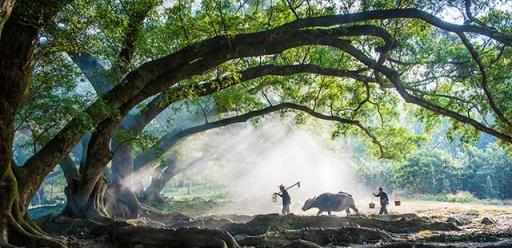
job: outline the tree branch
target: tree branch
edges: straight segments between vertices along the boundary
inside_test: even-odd
[[[73,181],[71,180],[76,180],[80,178],[80,174],[78,170],[76,165],[69,155],[68,155],[60,162],[60,166],[62,170],[68,185]]]
[[[362,63],[371,68],[378,71],[386,76],[391,82],[397,91],[406,102],[418,105],[435,113],[452,118],[460,122],[468,124],[478,130],[489,134],[509,143],[512,143],[512,136],[494,129],[486,126],[479,122],[469,117],[462,115],[461,114],[430,102],[410,94],[402,84],[398,72],[379,63],[368,57],[359,50],[351,45],[336,38],[328,38],[330,44],[346,52]]]
[[[504,114],[497,105],[497,104],[489,88],[488,83],[488,75],[486,71],[485,66],[482,61],[479,53],[463,33],[457,33],[464,45],[470,53],[473,59],[477,63],[481,76],[481,81],[480,85],[483,90],[491,108],[496,115],[498,119],[503,123],[510,128],[512,128],[512,122],[506,118]]]
[[[118,59],[114,65],[114,69],[118,70],[118,75],[123,75],[129,71],[129,67],[134,55],[135,51],[135,44],[140,31],[141,31],[144,22],[150,10],[157,6],[148,4],[144,4],[143,7],[137,7],[133,10],[128,11],[129,18],[128,23],[127,29],[125,31],[125,37],[121,46],[121,49],[118,56]],[[156,3],[157,1],[153,1]]]
[[[397,9],[377,10],[341,15],[333,15],[314,17],[301,19],[291,22],[280,27],[282,29],[304,28],[311,27],[329,26],[373,20],[381,20],[405,18],[416,19],[420,19],[434,26],[447,31],[455,33],[466,32],[475,33],[489,37],[509,46],[512,46],[512,36],[500,32],[494,29],[467,24],[460,25],[447,22],[433,15],[419,9],[407,8],[402,9]]]
[[[465,11],[468,18],[470,22],[474,22],[484,27],[489,28],[487,25],[480,20],[475,17],[472,13],[472,12],[471,8],[472,4],[471,0],[465,0]]]
[[[5,24],[9,18],[11,14],[13,9],[16,2],[16,0],[0,0],[0,39],[2,35],[3,28]]]
[[[292,12],[296,18],[296,19],[300,19],[300,18],[294,7],[292,5],[290,1],[291,0],[285,0],[285,1],[287,4],[289,8]]]
[[[158,96],[149,103],[143,111],[142,110],[136,118],[137,126],[141,129],[171,104],[181,100],[185,99],[191,95],[196,96],[203,96],[211,94],[246,81],[269,75],[280,76],[286,76],[301,73],[311,73],[315,74],[351,78],[355,80],[369,82],[376,82],[373,78],[362,75],[357,71],[327,68],[312,64],[301,64],[299,65],[266,65],[258,66],[246,69],[232,75],[225,76],[219,79],[204,83],[173,87]]]
[[[404,18],[410,18],[421,19],[435,26],[451,32],[471,32],[487,36],[507,45],[512,43],[511,37],[498,31],[472,25],[458,25],[446,22],[423,11],[412,9],[390,9],[335,16],[328,16],[300,19],[273,29],[253,33],[241,34],[232,37],[218,36],[190,45],[172,54],[145,63],[125,76],[121,82],[104,96],[85,110],[89,120],[85,123],[81,117],[74,119],[36,154],[28,160],[24,168],[31,171],[34,175],[43,175],[48,173],[80,139],[84,133],[100,123],[102,126],[117,125],[117,120],[124,116],[135,106],[147,98],[163,91],[181,81],[203,73],[229,60],[246,57],[275,54],[291,48],[309,45],[333,45],[328,37],[344,37],[368,35],[381,37],[386,43],[386,47],[392,47],[394,39],[382,28],[368,26],[361,28],[362,26],[343,27],[326,29],[322,27],[373,20]],[[415,102],[432,111],[449,116],[472,125],[480,130],[512,143],[512,137],[487,127],[472,119],[463,117],[456,113],[417,99],[401,87],[397,72],[376,63],[380,70],[384,68],[384,74],[393,82],[395,87],[406,101]],[[41,180],[36,176],[34,180],[37,185]],[[346,40],[344,46],[351,46]],[[363,60],[367,66],[374,66]]]
[[[73,61],[80,69],[84,75],[88,80],[91,84],[95,90],[98,96],[102,96],[113,88],[115,80],[112,76],[109,71],[104,68],[98,61],[95,57],[90,54],[86,53],[80,53],[68,52],[68,54]]]
[[[326,115],[315,111],[309,107],[293,103],[281,103],[258,110],[251,111],[244,114],[226,118],[196,126],[183,129],[173,130],[162,137],[154,146],[147,150],[140,153],[134,160],[134,169],[138,170],[154,163],[158,160],[160,154],[163,154],[185,137],[187,137],[197,133],[237,123],[245,122],[252,118],[283,110],[297,110],[308,114],[319,119],[333,121],[340,123],[353,125],[359,128],[370,137],[374,144],[375,144],[379,147],[382,157],[384,157],[384,147],[372,132],[357,120],[349,119],[332,115]]]

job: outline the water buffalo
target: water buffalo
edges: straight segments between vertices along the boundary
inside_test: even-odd
[[[345,210],[348,216],[350,213],[350,208],[354,210],[358,215],[358,210],[355,205],[352,195],[344,192],[340,192],[335,194],[333,193],[324,193],[316,197],[307,200],[301,210],[306,211],[312,208],[318,208],[319,210],[317,216],[321,214],[322,212],[326,211],[330,216],[332,211],[341,211]]]

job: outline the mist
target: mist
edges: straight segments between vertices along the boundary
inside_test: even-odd
[[[356,201],[361,200],[368,201],[370,193],[369,189],[360,183],[355,172],[356,162],[352,155],[350,142],[345,139],[332,140],[329,135],[330,123],[322,122],[319,128],[319,122],[299,125],[292,120],[287,122],[275,115],[272,115],[262,119],[259,124],[245,123],[209,131],[201,137],[194,136],[182,142],[181,147],[194,147],[181,150],[194,151],[183,153],[181,161],[186,164],[195,161],[192,166],[188,166],[182,173],[203,178],[208,182],[221,186],[227,193],[227,202],[209,212],[215,214],[237,213],[242,214],[253,214],[275,212],[281,212],[281,198],[275,204],[271,200],[272,194],[279,191],[278,186],[282,184],[287,188],[300,180],[301,188],[294,187],[289,190],[292,203],[290,207],[294,214],[316,214],[316,209],[305,212],[301,211],[304,201],[325,192],[335,192],[344,191],[354,195]],[[198,153],[200,157],[198,162]]]

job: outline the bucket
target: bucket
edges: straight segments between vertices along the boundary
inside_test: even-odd
[[[400,206],[401,205],[401,201],[400,200],[396,200],[394,201],[395,205],[396,206]]]
[[[370,209],[374,209],[375,207],[375,203],[371,202],[370,204],[369,202],[369,207]]]

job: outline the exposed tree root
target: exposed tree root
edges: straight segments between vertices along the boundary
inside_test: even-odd
[[[154,220],[158,220],[158,221],[167,225],[172,225],[174,224],[188,222],[192,220],[189,216],[180,213],[174,212],[170,213],[152,209],[151,207],[148,207],[144,205],[144,212],[145,212],[144,216],[150,219]]]
[[[217,218],[209,216],[210,217],[197,218],[187,222],[179,222],[171,225],[169,226],[173,228],[184,227],[191,227],[198,226],[203,228],[207,228],[216,229],[214,228],[222,229],[236,223],[231,220],[226,218]]]
[[[222,248],[233,248],[238,247],[238,245],[232,236],[227,232],[223,230],[217,229],[186,228],[172,229],[154,228],[146,226],[135,226],[124,223],[115,223],[105,228],[96,230],[97,233],[108,234],[119,247],[134,247],[138,245],[143,245],[144,247],[163,248],[183,248],[192,247],[196,248],[205,247],[213,248],[217,247]]]
[[[412,233],[424,230],[449,231],[461,230],[451,223],[439,222],[433,222],[417,217],[410,216],[402,217],[398,216],[394,219],[384,219],[361,216],[338,217],[330,216],[298,216],[293,214],[282,216],[275,214],[268,214],[266,215],[258,215],[252,220],[246,223],[229,223],[222,227],[234,235],[242,234],[255,235],[259,235],[263,234],[269,230],[274,231],[288,229],[300,229],[310,227],[327,227],[332,228],[350,226],[358,226],[362,227],[375,228],[394,233]]]
[[[9,243],[29,247],[49,247],[62,248],[66,247],[63,241],[53,238],[49,236],[45,233],[38,227],[26,218],[20,218],[16,219],[11,216],[8,219],[8,231]],[[0,242],[3,242],[6,247],[8,244],[5,240]]]
[[[287,243],[279,247],[282,248],[322,248],[322,247],[312,242],[299,239],[300,240],[295,240]]]
[[[135,195],[130,189],[123,186],[119,183],[111,183],[105,193],[105,205],[108,212],[114,217],[123,219],[127,219],[138,218],[141,214],[143,208],[141,204]]]
[[[460,234],[446,233],[441,233],[439,234],[434,234],[424,238],[418,239],[416,241],[435,242],[447,243],[460,242],[496,242],[502,240],[495,235],[482,233],[464,233]]]
[[[166,201],[162,195],[161,196],[160,191],[150,189],[146,189],[142,194],[141,196],[141,200],[145,203],[152,206],[161,206],[165,204],[167,202]]]
[[[84,219],[72,218],[60,215],[54,215],[50,214],[35,220],[37,224],[47,232],[53,235],[65,235],[88,236],[96,236],[98,233],[90,234],[95,230],[105,228],[113,223],[115,223],[113,219],[109,224],[105,223],[99,222],[89,219]]]
[[[297,230],[293,230],[274,232],[270,232],[263,235],[242,237],[237,240],[240,245],[245,246],[252,246],[260,248],[277,247],[297,239],[313,242],[319,245],[338,245],[351,244],[374,243],[392,240],[392,237],[388,234],[382,231],[367,228],[349,227],[343,227],[341,228],[329,228],[325,229],[321,228],[316,228]]]
[[[82,196],[77,193],[79,188],[80,182],[77,180],[73,180],[65,189],[65,193],[67,197],[67,202],[64,208],[61,213],[62,216],[80,219],[90,219],[95,221],[104,223],[108,223],[112,222],[112,218],[110,218],[108,213],[104,205],[104,194],[106,190],[107,186],[107,181],[103,178],[99,178],[91,194],[86,197]]]
[[[56,247],[58,248],[65,247],[64,242],[51,237],[35,224],[27,215],[25,206],[22,202],[23,196],[19,194],[19,184],[16,179],[12,168],[8,168],[8,169],[2,178],[0,178],[0,246],[10,247],[11,245],[30,247]]]
[[[168,213],[147,205],[139,201],[134,193],[129,189],[117,183],[113,183],[108,188],[105,195],[105,206],[110,215],[116,218],[123,219],[128,219],[145,218],[159,222],[168,225],[190,221],[191,218],[180,213]]]
[[[501,242],[489,243],[477,244],[473,243],[467,244],[455,244],[449,245],[441,244],[443,245],[437,244],[422,243],[414,242],[399,242],[374,247],[377,248],[508,248],[512,247],[512,241],[505,241]]]

